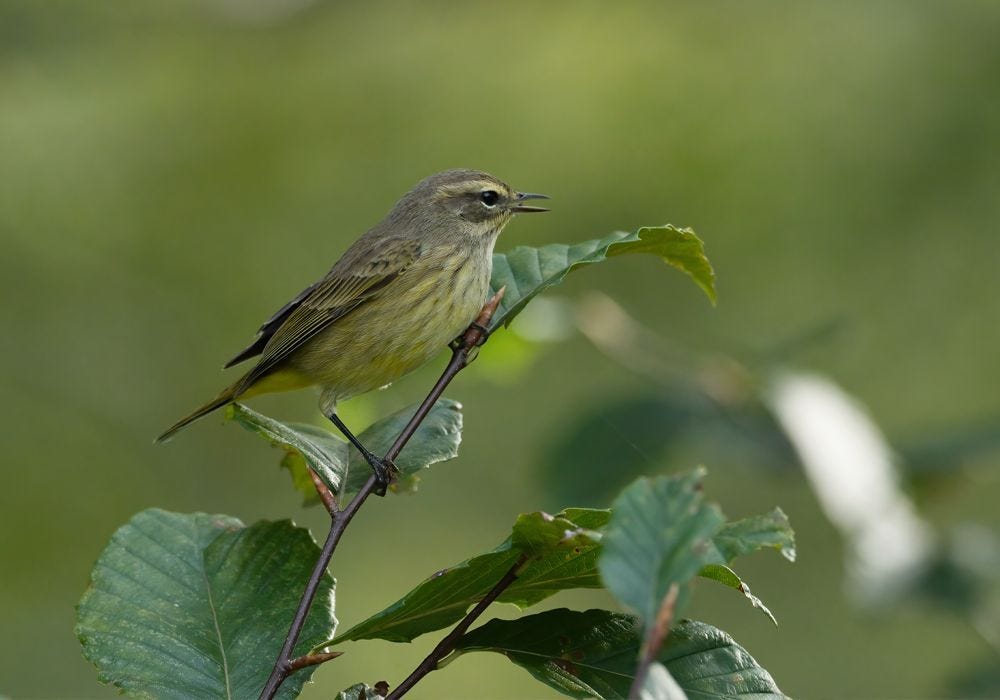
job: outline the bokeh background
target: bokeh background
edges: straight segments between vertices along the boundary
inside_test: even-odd
[[[974,612],[983,584],[939,568],[937,595],[902,595],[877,608],[860,604],[845,579],[845,545],[786,448],[747,449],[695,421],[652,443],[641,426],[672,424],[656,407],[684,404],[682,387],[706,367],[727,367],[750,383],[776,364],[824,373],[866,405],[900,455],[907,491],[942,543],[963,526],[981,534],[972,562],[997,561],[990,539],[1000,525],[995,443],[1000,394],[997,264],[1000,259],[1000,6],[988,1],[835,3],[759,2],[336,3],[313,0],[148,0],[144,2],[0,0],[0,384],[4,482],[0,492],[0,692],[15,698],[114,697],[79,654],[72,611],[111,532],[144,507],[228,513],[245,520],[289,518],[318,530],[323,514],[302,509],[274,452],[236,427],[209,418],[166,446],[152,446],[152,437],[227,381],[217,370],[277,307],[317,277],[414,182],[449,166],[483,168],[524,189],[552,194],[552,214],[517,220],[504,233],[498,247],[575,241],[665,221],[697,229],[719,274],[719,305],[714,309],[684,276],[640,255],[574,273],[521,331],[498,336],[447,393],[467,407],[461,457],[428,471],[418,494],[368,504],[335,557],[340,623],[350,625],[394,600],[427,574],[501,542],[518,512],[574,505],[604,506],[635,472],[664,473],[707,463],[709,493],[734,518],[782,505],[797,530],[800,557],[794,566],[767,552],[739,567],[782,624],[776,629],[731,591],[703,582],[689,613],[732,632],[794,697],[904,698],[1000,695],[989,621]],[[573,327],[578,301],[599,289],[666,345],[677,376],[658,385],[625,358],[607,356]],[[466,656],[418,686],[415,697],[555,697],[499,655]],[[323,698],[356,681],[401,680],[437,640],[431,634],[409,646],[365,641],[319,671],[304,697]],[[433,366],[345,409],[356,425],[419,399],[439,369]],[[318,420],[312,395],[302,393],[257,400],[253,407],[283,419]],[[613,605],[602,594],[557,595],[550,605]],[[601,460],[571,451],[575,436],[586,437]],[[647,400],[648,411],[621,410]]]

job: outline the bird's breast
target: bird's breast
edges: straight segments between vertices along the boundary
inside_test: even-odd
[[[491,251],[452,249],[433,250],[413,264],[379,296],[363,304],[323,331],[290,360],[296,370],[308,376],[341,399],[386,385],[422,365],[439,353],[473,321],[486,300],[491,272]]]

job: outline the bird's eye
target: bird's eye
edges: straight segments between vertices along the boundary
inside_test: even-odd
[[[485,190],[481,192],[479,197],[483,204],[489,207],[495,206],[499,199],[499,193],[493,190]]]

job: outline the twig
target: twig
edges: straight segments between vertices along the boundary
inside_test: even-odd
[[[455,645],[472,624],[499,595],[517,579],[521,568],[527,560],[527,555],[522,555],[518,560],[486,595],[435,647],[430,653],[406,679],[387,696],[386,700],[398,700],[426,675],[436,669],[439,662],[454,650]]]
[[[676,602],[680,590],[676,583],[672,583],[662,601],[655,620],[650,626],[645,640],[643,653],[635,673],[628,697],[632,699],[639,698],[650,667],[657,657],[671,626]]]
[[[327,507],[331,512],[332,521],[331,528],[301,599],[281,650],[268,680],[260,694],[260,700],[271,700],[283,682],[293,670],[290,666],[294,647],[299,637],[317,590],[343,532],[361,506],[378,486],[378,479],[373,473],[363,486],[343,510]],[[485,305],[476,320],[453,347],[451,360],[438,380],[384,456],[388,460],[394,460],[419,427],[449,383],[471,360],[469,355],[471,350],[485,342],[488,336],[486,330],[506,290],[502,287]]]

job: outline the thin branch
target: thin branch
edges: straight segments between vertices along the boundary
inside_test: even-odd
[[[672,583],[662,601],[655,620],[650,625],[644,645],[644,651],[635,673],[634,679],[629,692],[629,698],[639,698],[650,667],[659,654],[661,647],[669,632],[679,591],[677,583]]]
[[[260,694],[260,700],[272,700],[283,682],[293,670],[291,666],[293,649],[300,635],[313,600],[334,552],[345,529],[368,497],[374,492],[378,485],[377,477],[373,473],[363,486],[343,510],[328,507],[332,517],[331,528],[301,599],[281,650],[268,680]],[[470,352],[485,342],[488,336],[486,329],[506,291],[502,287],[485,305],[476,320],[453,347],[451,360],[440,377],[412,417],[384,456],[388,460],[393,460],[397,457],[424,420],[449,383],[471,361]]]
[[[430,653],[406,679],[388,696],[385,700],[398,700],[426,675],[437,669],[439,662],[453,651],[455,646],[471,625],[500,594],[516,580],[522,567],[527,560],[527,555],[522,555],[518,560],[476,606],[453,628],[449,634],[440,641]]]

